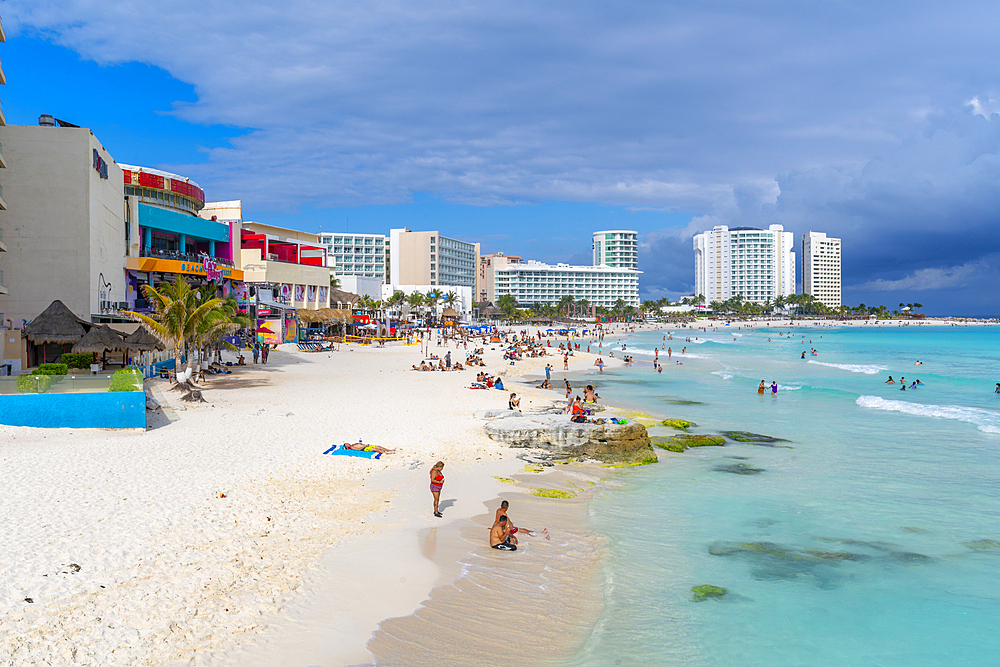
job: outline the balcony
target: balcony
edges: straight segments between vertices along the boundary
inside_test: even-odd
[[[181,253],[177,251],[145,247],[140,248],[140,257],[146,257],[168,259],[174,259],[188,262],[199,263],[207,256],[200,254]],[[220,257],[212,257],[211,259],[220,265],[226,266],[230,268],[235,268],[233,262],[228,259]]]
[[[7,293],[7,289],[4,283],[4,275],[2,270],[0,270],[0,294],[5,294]]]
[[[3,233],[3,229],[1,227],[0,230],[0,252],[5,252],[7,251],[7,247],[4,241]]]
[[[7,210],[7,206],[6,202],[3,198],[3,194],[2,185],[0,185],[0,210]]]
[[[7,168],[7,164],[4,156],[3,155],[3,146],[1,142],[0,144],[0,168]],[[0,123],[1,126],[4,123]]]

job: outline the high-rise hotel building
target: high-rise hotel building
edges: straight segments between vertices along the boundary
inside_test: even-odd
[[[358,276],[379,279],[382,283],[386,282],[388,268],[387,239],[385,235],[375,234],[325,233],[318,236],[318,241],[327,248],[328,256],[334,260],[330,263],[336,277]]]
[[[463,286],[475,289],[480,258],[480,244],[467,242],[442,236],[436,231],[415,232],[406,228],[390,229],[391,259],[389,264],[390,284],[395,285]]]
[[[638,235],[636,231],[630,230],[605,230],[593,233],[593,265],[636,270],[638,269]]]
[[[823,232],[807,232],[801,237],[802,251],[802,283],[803,293],[809,294],[828,307],[838,307],[842,304],[841,297],[841,239],[828,237]]]
[[[760,303],[795,293],[795,268],[794,237],[792,233],[783,231],[783,225],[772,225],[766,230],[746,227],[728,228],[724,224],[694,236],[693,242],[695,253],[695,295],[704,295],[706,302],[723,301],[738,295],[747,301]]]

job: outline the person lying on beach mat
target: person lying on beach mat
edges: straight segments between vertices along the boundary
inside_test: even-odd
[[[396,449],[390,449],[376,445],[365,445],[360,441],[356,443],[343,443],[342,448],[360,451],[371,451],[383,454],[392,454],[396,452]]]

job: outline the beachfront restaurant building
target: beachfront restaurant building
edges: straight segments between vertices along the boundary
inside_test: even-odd
[[[163,171],[139,166],[121,165],[123,174],[126,222],[137,230],[130,242],[128,255],[125,259],[127,289],[122,309],[144,312],[152,312],[152,304],[145,297],[142,286],[172,282],[179,274],[195,287],[215,283],[218,297],[237,296],[243,292],[243,270],[235,265],[233,256],[234,236],[238,239],[239,227],[231,223],[204,219],[197,216],[205,202],[204,191],[189,178]]]
[[[256,222],[242,222],[240,229],[240,264],[248,287],[245,297],[252,309],[257,309],[259,339],[264,343],[295,342],[299,336],[297,311],[327,309],[330,305],[330,288],[331,274],[326,247],[319,243],[315,233],[308,233]]]

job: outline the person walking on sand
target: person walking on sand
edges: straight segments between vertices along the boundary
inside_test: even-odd
[[[546,364],[545,369],[546,380],[550,380],[551,378],[551,374],[552,368],[551,364]]]
[[[430,488],[433,498],[433,515],[439,518],[444,516],[439,510],[440,495],[445,479],[443,474],[444,462],[439,461],[430,469]]]
[[[257,364],[259,359],[260,353],[260,345],[255,343],[252,349],[253,361],[254,364]]]

